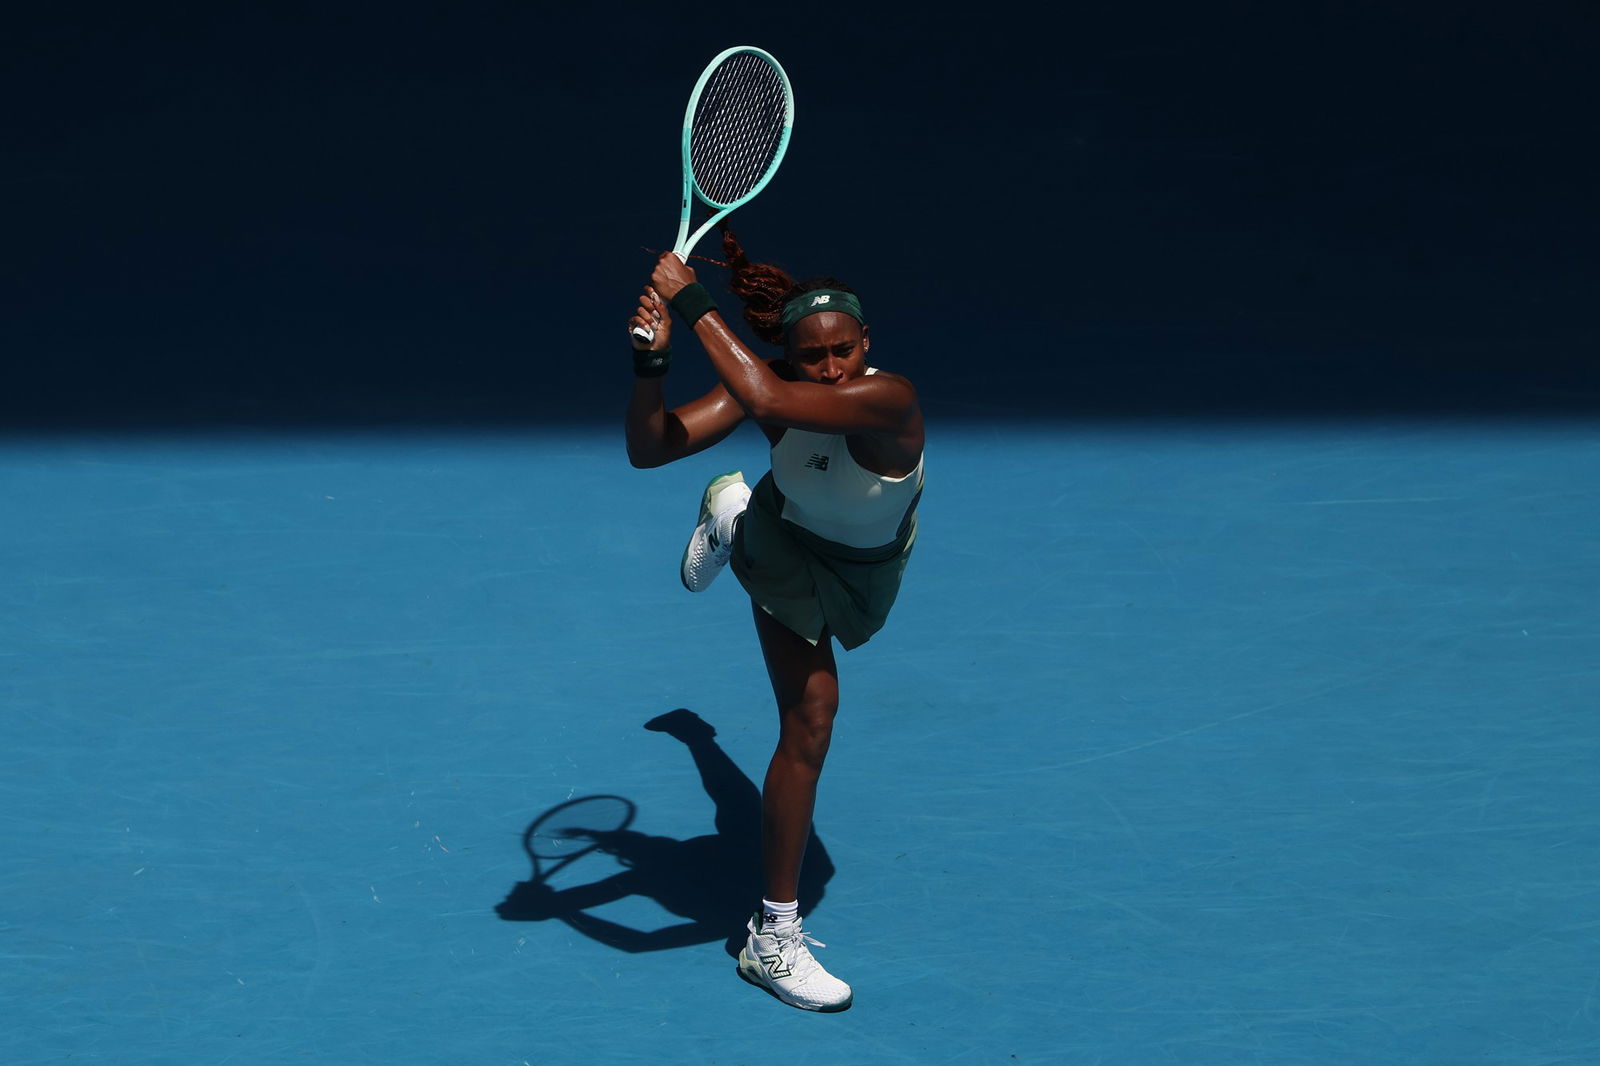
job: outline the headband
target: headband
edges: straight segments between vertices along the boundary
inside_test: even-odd
[[[802,319],[812,314],[827,311],[833,311],[845,314],[864,324],[860,303],[854,294],[834,289],[819,289],[804,293],[786,303],[782,311],[781,324],[786,333]]]

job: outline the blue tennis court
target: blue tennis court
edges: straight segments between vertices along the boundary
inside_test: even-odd
[[[49,4],[12,12],[0,45],[7,115],[0,253],[0,1063],[822,1066],[1594,1066],[1600,1059],[1600,341],[1594,12],[1581,6],[1111,5],[908,18],[899,8],[668,10],[643,6],[396,3],[362,14],[344,5],[130,5],[86,17]],[[881,365],[915,380],[929,430],[919,539],[888,627],[839,661],[842,699],[800,895],[819,960],[856,992],[846,1013],[803,1014],[743,983],[730,953],[759,891],[754,807],[779,724],[747,602],[733,577],[690,596],[677,569],[708,476],[767,469],[767,444],[750,426],[696,459],[645,472],[628,466],[621,425],[631,377],[624,322],[679,219],[684,98],[711,55],[738,43],[769,48],[794,80],[797,119],[782,172],[736,219],[743,247],[799,276],[833,274],[862,293]],[[569,861],[538,851],[548,815],[581,812],[604,846]],[[709,388],[714,374],[684,335],[668,388],[675,403]]]
[[[679,587],[675,569],[707,469],[765,468],[754,430],[703,460],[645,473],[626,466],[617,430],[18,436],[1,447],[5,740],[2,994],[6,1062],[769,1062],[776,1046],[798,1063],[1592,1063],[1600,1054],[1599,630],[1593,597],[1600,584],[1600,434],[1592,420],[988,423],[932,417],[923,532],[891,625],[840,663],[844,705],[817,809],[809,919],[823,962],[857,988],[851,1011],[823,1017],[786,1009],[738,980],[725,941],[743,922],[721,885],[751,842],[740,828],[776,734],[770,695],[741,591],[730,578],[696,598]],[[517,893],[534,876],[522,835],[544,810],[596,794],[624,797],[635,810],[629,847],[585,856],[558,873],[562,888],[596,884],[631,868],[633,893],[551,920],[523,920]],[[646,723],[686,709],[717,731],[709,755]]]

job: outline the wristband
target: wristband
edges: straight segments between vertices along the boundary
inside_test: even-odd
[[[635,376],[642,378],[653,378],[665,375],[670,367],[671,351],[670,347],[659,351],[647,350],[634,350],[633,355]]]
[[[717,306],[707,290],[700,283],[696,282],[683,287],[669,301],[672,308],[684,321],[691,329],[697,320],[710,311],[717,310]]]

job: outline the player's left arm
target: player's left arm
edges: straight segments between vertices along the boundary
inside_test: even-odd
[[[897,375],[878,373],[831,385],[781,377],[768,362],[751,353],[716,309],[702,314],[691,326],[727,391],[750,418],[764,425],[829,433],[866,434],[902,434],[916,420],[919,412],[916,392],[908,380]],[[669,301],[687,285],[696,283],[694,272],[669,252],[662,256],[651,279],[658,293]]]
[[[751,354],[715,310],[697,320],[694,330],[724,385],[750,419],[765,425],[827,433],[862,434],[893,434],[905,430],[919,412],[917,395],[910,381],[898,375],[881,372],[830,385],[804,380],[789,380],[775,372],[771,365]]]

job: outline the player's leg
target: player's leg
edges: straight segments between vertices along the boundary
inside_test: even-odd
[[[827,634],[814,646],[754,606],[756,626],[779,709],[780,735],[763,788],[763,858],[766,888],[762,908],[751,921],[749,938],[740,956],[740,973],[784,1002],[807,1010],[836,1011],[849,1007],[853,995],[848,985],[827,973],[815,960],[807,945],[819,943],[804,935],[798,915],[797,886],[813,816],[817,784],[829,747],[839,701],[836,662]]]
[[[704,491],[697,524],[685,548],[680,565],[680,577],[685,587],[693,592],[703,592],[726,565],[731,550],[736,523],[750,501],[751,491],[744,481],[741,472],[736,470],[713,477]]]
[[[753,615],[778,708],[780,733],[763,786],[763,859],[767,899],[782,902],[796,901],[800,869],[812,823],[817,785],[830,744],[839,702],[837,671],[832,645],[826,634],[813,646],[756,606]]]

